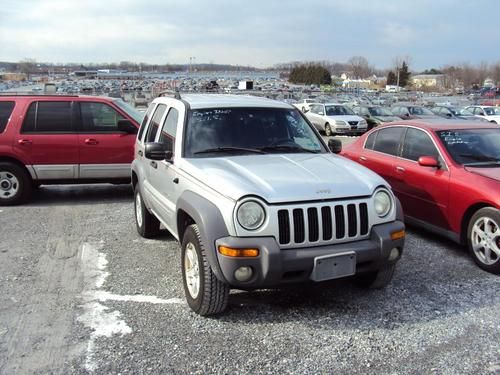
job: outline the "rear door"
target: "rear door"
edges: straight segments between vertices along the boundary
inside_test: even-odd
[[[85,179],[129,178],[131,171],[131,165],[134,155],[134,147],[136,134],[126,133],[118,130],[118,121],[126,118],[115,108],[110,104],[101,102],[83,101],[76,104],[79,110],[79,123],[78,146],[80,157],[79,172],[80,178]]]
[[[448,210],[449,184],[450,173],[429,134],[419,129],[409,127],[404,138],[401,157],[396,160],[394,167],[394,176],[392,185],[402,204],[405,215],[415,218],[441,228],[449,229],[447,216]],[[417,163],[420,156],[432,156],[440,161],[441,167],[437,168],[423,167]]]
[[[357,161],[366,167],[372,170],[384,178],[389,184],[393,185],[394,181],[394,163],[397,157],[400,153],[400,149],[401,141],[405,132],[405,128],[398,126],[392,126],[390,127],[385,127],[370,134],[360,155]]]
[[[58,100],[39,100],[30,102],[26,113],[21,119],[22,123],[21,132],[15,135],[13,147],[17,153],[33,167],[38,179],[43,180],[59,180],[74,179],[78,177],[78,165],[79,159],[77,143],[77,136],[75,128],[76,116],[74,103],[70,98]]]

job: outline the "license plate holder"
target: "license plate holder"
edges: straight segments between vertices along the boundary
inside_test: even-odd
[[[355,252],[345,252],[340,254],[320,256],[314,258],[314,267],[311,275],[311,279],[316,282],[340,278],[354,275],[356,271],[356,256]]]

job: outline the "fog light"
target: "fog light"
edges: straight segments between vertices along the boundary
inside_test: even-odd
[[[390,253],[389,260],[389,261],[393,261],[397,259],[400,255],[400,252],[398,248],[393,248]]]
[[[238,281],[245,282],[251,279],[253,275],[253,271],[251,267],[247,266],[242,266],[235,270],[234,276]]]

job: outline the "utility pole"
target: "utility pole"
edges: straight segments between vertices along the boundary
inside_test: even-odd
[[[400,90],[399,86],[400,78],[400,72],[399,63],[396,68],[397,72],[397,92],[401,91]]]

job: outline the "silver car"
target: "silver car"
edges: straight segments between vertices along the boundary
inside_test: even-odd
[[[367,121],[363,118],[355,114],[352,109],[344,105],[332,103],[328,104],[314,103],[316,104],[310,104],[310,109],[305,115],[318,130],[325,133],[325,135],[330,136],[338,134],[353,135],[360,135],[367,131]]]

